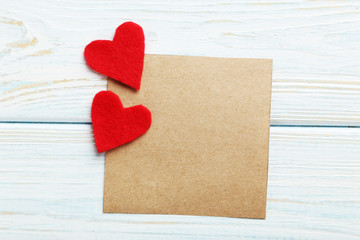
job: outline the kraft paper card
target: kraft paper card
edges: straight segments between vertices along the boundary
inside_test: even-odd
[[[152,112],[152,124],[147,133],[130,143],[106,152],[104,199],[104,213],[174,214],[255,218],[265,219],[266,207],[270,114],[272,75],[272,60],[262,59],[245,59],[155,55],[146,55],[140,90],[136,92],[115,81],[108,80],[108,89],[119,96],[125,108],[142,104]]]

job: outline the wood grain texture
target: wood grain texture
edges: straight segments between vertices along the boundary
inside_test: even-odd
[[[271,135],[267,220],[254,220],[230,218],[162,215],[102,214],[104,155],[96,153],[92,135],[91,125],[75,124],[0,124],[0,156],[1,162],[0,173],[0,239],[71,239],[80,237],[86,239],[119,239],[123,237],[130,239],[246,239],[254,238],[267,239],[360,239],[360,233],[360,138],[360,128],[298,128],[272,127]]]
[[[200,1],[90,1],[50,1],[0,0],[0,109],[0,121],[90,122],[90,103],[96,92],[105,88],[106,82],[103,77],[87,68],[83,58],[83,49],[86,44],[95,39],[111,39],[117,26],[125,21],[132,20],[142,25],[145,31],[147,53],[251,58],[274,58],[274,74],[272,106],[272,124],[329,125],[360,126],[360,120],[360,22],[360,2],[356,0],[320,1],[301,0],[287,1],[272,0],[268,1],[216,1],[212,0],[205,3]]]

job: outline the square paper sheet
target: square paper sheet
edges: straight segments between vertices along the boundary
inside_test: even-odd
[[[272,60],[262,59],[245,59],[155,55],[146,55],[144,66],[141,89],[136,92],[118,82],[108,80],[108,90],[115,92],[120,98],[125,108],[141,104],[147,107],[152,113],[152,124],[148,132],[141,137],[130,143],[106,152],[104,199],[104,213],[136,213],[202,215],[253,218],[265,218],[267,183],[271,90],[272,78]]]

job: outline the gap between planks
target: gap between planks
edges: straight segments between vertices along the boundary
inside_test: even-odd
[[[90,125],[93,123],[89,122],[53,122],[35,121],[0,121],[0,124],[57,124],[72,125],[70,124],[79,125]],[[331,125],[288,125],[284,124],[282,125],[274,124],[270,124],[270,127],[286,127],[297,128],[295,127],[302,128],[360,128],[360,126],[351,126]]]

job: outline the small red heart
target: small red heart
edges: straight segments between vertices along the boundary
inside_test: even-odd
[[[103,152],[130,142],[141,136],[143,134],[148,130],[151,124],[151,112],[145,107],[141,105],[137,105],[129,108],[124,108],[118,96],[114,93],[110,91],[101,91],[95,95],[92,105],[91,114],[94,137],[98,152]]]
[[[87,45],[84,52],[85,59],[90,68],[109,77],[119,81],[129,86],[138,90],[140,87],[144,61],[144,50],[145,46],[143,29],[139,25],[132,22],[125,22],[117,28],[113,41],[105,40],[96,40]]]

